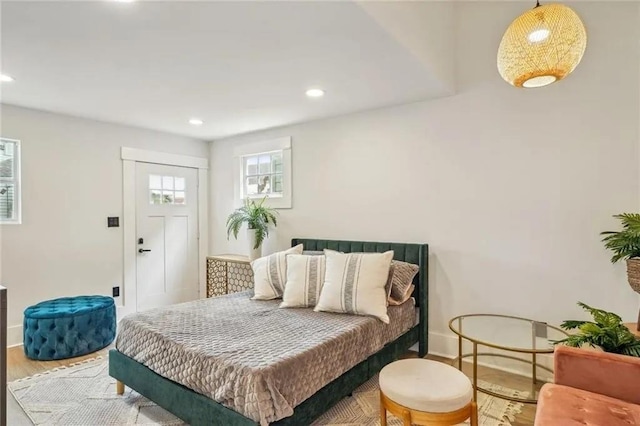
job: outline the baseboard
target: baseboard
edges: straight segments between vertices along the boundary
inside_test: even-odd
[[[16,326],[11,326],[7,328],[7,347],[12,347],[22,345],[23,341],[23,325],[14,325]]]

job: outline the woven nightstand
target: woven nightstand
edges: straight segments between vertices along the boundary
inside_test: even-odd
[[[254,285],[253,278],[253,272],[251,268],[249,258],[243,255],[223,254],[224,255],[207,256],[207,297],[213,297],[252,289]]]

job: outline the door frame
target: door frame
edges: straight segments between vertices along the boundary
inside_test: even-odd
[[[202,256],[208,251],[208,204],[207,193],[208,159],[132,148],[121,147],[121,156],[123,167],[123,243],[124,247],[123,270],[123,288],[119,297],[114,298],[116,303],[119,319],[123,316],[137,311],[137,282],[136,189],[136,163],[149,163],[172,166],[177,166],[197,169],[198,213],[198,264],[199,298],[206,297],[206,264]]]

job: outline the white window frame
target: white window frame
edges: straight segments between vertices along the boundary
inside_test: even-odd
[[[183,186],[187,180],[183,177],[178,176],[156,175],[152,175],[160,179],[160,185],[156,187],[153,187],[150,179],[148,187],[149,200],[149,204],[154,205],[186,206],[188,204],[187,200],[188,196],[185,186],[181,189],[176,189],[176,179],[183,179]],[[152,200],[152,191],[160,191],[160,203],[154,203]],[[165,202],[164,200],[165,192],[169,192],[173,194],[172,202]],[[172,189],[165,188],[165,178],[172,178]],[[183,193],[183,202],[176,202],[176,193]]]
[[[15,143],[16,149],[14,153],[14,160],[15,174],[13,178],[0,178],[0,182],[10,182],[14,184],[14,219],[0,219],[0,225],[17,225],[22,223],[22,207],[21,200],[22,202],[21,181],[21,142],[18,140],[8,138],[0,137],[0,140],[8,142]]]
[[[279,173],[273,169],[273,159],[274,155],[279,155],[282,163],[284,162],[282,149],[269,152],[244,155],[241,158],[242,166],[242,183],[241,188],[243,199],[245,195],[246,190],[246,197],[253,198],[262,198],[266,196],[273,198],[279,198],[283,196],[284,188],[284,182],[281,183],[283,190],[279,192],[262,193],[254,194],[248,194],[247,187],[248,187],[247,182],[250,177],[256,178],[258,183],[261,176],[273,176],[278,175],[284,179],[284,165]],[[267,155],[270,159],[270,164],[269,162],[270,170],[266,173],[262,173],[260,170],[260,162],[259,164],[260,157],[266,157]],[[250,175],[247,171],[248,164],[247,163],[249,159],[256,159],[256,173]],[[271,189],[275,183],[270,181],[269,184]]]
[[[291,137],[285,137],[276,139],[239,145],[234,148],[234,198],[236,207],[242,206],[246,198],[253,199],[261,199],[267,196],[267,203],[270,207],[278,209],[292,208],[292,178],[291,155]],[[271,154],[275,152],[282,152],[283,173],[283,192],[280,194],[265,194],[245,195],[245,175],[244,158],[248,156],[253,156],[261,154]]]

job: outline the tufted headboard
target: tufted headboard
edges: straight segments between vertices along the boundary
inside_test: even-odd
[[[397,260],[415,264],[419,266],[419,271],[413,281],[415,288],[413,295],[419,308],[419,354],[427,354],[428,334],[428,244],[373,242],[294,238],[292,241],[292,247],[302,243],[305,250],[311,250],[313,251],[327,249],[335,250],[347,253],[352,252],[384,252],[390,250],[394,250],[394,259]]]

